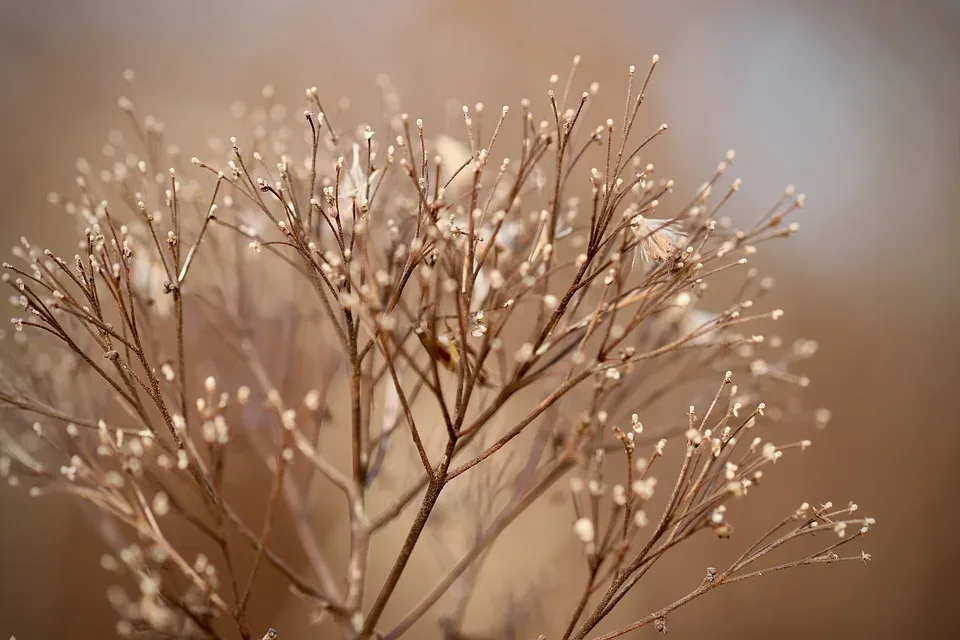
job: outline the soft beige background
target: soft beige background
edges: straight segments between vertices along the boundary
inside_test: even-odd
[[[302,0],[207,2],[1,0],[0,5],[0,190],[0,230],[6,247],[22,233],[64,247],[63,220],[43,203],[46,190],[70,187],[75,157],[95,155],[106,131],[121,122],[114,104],[125,66],[138,70],[140,104],[150,104],[188,156],[202,148],[205,133],[230,134],[219,122],[233,98],[253,98],[267,81],[296,105],[305,86],[317,85],[331,99],[348,92],[356,102],[375,97],[375,74],[389,72],[410,112],[442,127],[446,98],[496,105],[540,98],[550,72],[564,73],[574,53],[584,54],[582,80],[600,80],[602,97],[591,116],[619,112],[623,77],[630,62],[643,69],[654,52],[662,57],[645,116],[648,123],[670,122],[659,166],[692,190],[730,145],[738,150],[736,173],[746,180],[736,206],[746,215],[765,207],[791,181],[809,195],[798,238],[759,259],[778,280],[779,298],[788,311],[782,333],[816,337],[824,349],[810,367],[813,402],[833,407],[835,419],[806,460],[779,478],[779,499],[793,502],[855,499],[880,522],[866,544],[876,560],[867,568],[853,566],[772,577],[715,594],[672,617],[670,630],[678,637],[769,638],[952,637],[958,564],[956,500],[960,433],[955,402],[960,365],[956,243],[960,238],[960,10],[952,0],[917,2],[870,1],[588,2],[433,1],[321,3]],[[24,639],[105,637],[114,623],[104,602],[96,541],[82,530],[82,520],[59,503],[33,503],[3,487],[0,492],[0,630]],[[766,495],[754,502],[750,512],[767,521],[779,503]],[[686,559],[697,573],[712,560],[706,549]],[[503,553],[524,555],[514,544]]]

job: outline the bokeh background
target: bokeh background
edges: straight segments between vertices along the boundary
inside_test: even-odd
[[[742,516],[768,520],[799,501],[855,500],[879,522],[864,544],[875,558],[869,567],[813,568],[724,589],[674,614],[669,624],[674,636],[728,638],[955,637],[960,479],[960,422],[955,401],[960,377],[957,244],[960,234],[960,3],[950,0],[912,2],[795,0],[541,2],[408,0],[391,2],[62,0],[0,1],[0,244],[9,248],[21,234],[53,244],[67,241],[69,221],[44,203],[47,190],[70,188],[77,156],[95,156],[108,129],[123,124],[116,102],[127,66],[138,71],[137,101],[157,114],[188,157],[205,149],[206,134],[226,135],[227,108],[234,99],[254,99],[268,82],[294,106],[313,84],[332,100],[349,94],[356,105],[377,97],[375,75],[387,72],[402,94],[406,111],[442,125],[448,103],[516,104],[521,97],[542,98],[550,73],[565,73],[573,54],[582,53],[581,82],[600,81],[601,95],[590,115],[620,114],[625,71],[631,62],[644,70],[654,52],[662,58],[643,116],[651,126],[666,120],[671,129],[658,148],[658,167],[691,191],[731,146],[737,150],[736,174],[744,179],[736,210],[751,213],[765,209],[790,182],[809,195],[797,238],[758,255],[758,263],[778,281],[776,297],[787,311],[781,333],[817,338],[823,348],[808,368],[811,402],[833,408],[834,418],[801,465],[787,466],[774,491],[759,497]],[[115,622],[103,595],[107,581],[98,567],[99,546],[80,515],[58,501],[34,501],[0,487],[0,632],[23,640],[109,637]],[[497,551],[491,584],[510,580],[509,564],[530,555],[518,536]],[[295,625],[280,590],[264,604],[264,615]],[[683,559],[698,574],[711,562],[705,547]],[[490,598],[476,605],[475,617],[497,614],[500,600]],[[665,603],[651,594],[647,609],[620,611],[622,620]],[[561,589],[548,604],[565,605]],[[318,637],[302,629],[286,637]]]

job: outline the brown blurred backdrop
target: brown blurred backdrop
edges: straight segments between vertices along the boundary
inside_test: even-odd
[[[729,147],[737,148],[736,174],[744,179],[736,210],[751,214],[767,207],[791,181],[809,196],[797,238],[757,257],[761,266],[778,280],[777,299],[787,310],[781,333],[816,338],[823,349],[809,367],[811,402],[833,408],[834,419],[803,463],[785,468],[774,491],[756,497],[744,515],[769,521],[773,509],[801,502],[856,500],[879,524],[863,544],[875,557],[870,567],[812,568],[723,589],[672,616],[674,636],[730,638],[953,637],[960,549],[957,545],[960,431],[954,400],[960,373],[957,242],[960,238],[960,4],[953,0],[916,2],[850,1],[527,2],[422,0],[327,3],[298,0],[254,1],[0,0],[0,190],[0,241],[4,254],[21,234],[63,247],[65,219],[43,202],[46,191],[71,187],[76,156],[96,156],[107,130],[122,123],[116,105],[124,67],[138,71],[138,104],[149,105],[187,156],[204,151],[206,133],[225,135],[226,109],[235,98],[252,99],[267,82],[294,106],[312,84],[331,99],[350,94],[356,102],[376,97],[375,76],[386,71],[401,92],[406,110],[440,126],[448,99],[496,105],[541,98],[551,72],[565,73],[574,53],[584,54],[580,81],[599,80],[602,95],[590,115],[619,114],[627,65],[644,68],[654,52],[662,57],[644,116],[648,123],[669,122],[670,133],[658,149],[660,171],[692,191]],[[100,548],[79,515],[57,501],[34,501],[0,487],[0,635],[14,633],[19,640],[109,637],[114,621],[103,596],[105,581],[97,564]],[[685,560],[699,573],[712,559],[707,548],[692,550]],[[653,595],[637,613],[666,604]],[[524,550],[505,544],[506,557]]]

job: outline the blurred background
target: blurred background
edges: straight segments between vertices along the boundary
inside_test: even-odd
[[[202,155],[207,134],[229,135],[227,109],[234,99],[253,100],[268,82],[292,107],[302,103],[303,88],[316,85],[328,101],[348,94],[356,105],[377,99],[376,74],[388,73],[410,114],[445,127],[449,103],[496,105],[543,99],[550,73],[565,74],[575,53],[584,55],[575,88],[598,80],[602,89],[590,117],[620,116],[627,66],[645,70],[653,53],[661,58],[642,117],[651,129],[664,120],[671,128],[657,148],[659,174],[675,178],[681,192],[695,190],[730,146],[738,150],[734,173],[745,180],[733,211],[750,215],[766,209],[790,182],[808,195],[798,237],[759,254],[755,262],[777,279],[776,301],[788,311],[779,332],[818,339],[822,350],[809,366],[811,404],[831,407],[834,419],[804,460],[777,473],[776,490],[762,493],[740,517],[768,521],[799,502],[855,501],[879,522],[863,546],[875,558],[868,567],[809,568],[723,589],[672,615],[669,629],[679,638],[954,637],[959,515],[952,503],[960,488],[960,420],[952,403],[960,378],[958,291],[960,222],[960,3],[955,0],[909,2],[798,0],[540,2],[408,0],[389,2],[230,1],[0,0],[0,190],[0,236],[4,255],[20,235],[62,247],[73,236],[69,222],[45,203],[46,192],[72,186],[77,156],[95,157],[108,130],[124,123],[116,106],[125,67],[137,70],[137,101],[167,123],[168,136],[189,155]],[[103,595],[108,581],[97,564],[101,548],[80,515],[58,500],[33,501],[0,487],[0,632],[23,640],[110,637],[115,620]],[[497,571],[533,552],[509,541],[495,551],[490,581],[497,590]],[[295,628],[282,589],[265,597],[264,614]],[[673,600],[653,594],[618,611],[623,622]],[[683,559],[698,577],[712,559],[707,546]],[[497,614],[503,603],[492,597],[477,603],[474,617]],[[547,604],[569,610],[562,589]],[[433,637],[434,627],[423,627],[418,637]]]

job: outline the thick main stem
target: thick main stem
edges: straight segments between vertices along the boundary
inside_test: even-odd
[[[474,546],[411,612],[393,629],[384,636],[384,640],[394,640],[402,635],[428,611],[453,584],[490,546],[506,528],[554,483],[569,467],[570,461],[564,458],[555,463],[552,467],[530,490],[514,499],[484,532]]]
[[[446,482],[445,477],[451,461],[456,444],[456,440],[451,438],[448,442],[443,459],[437,472],[432,480],[428,484],[422,503],[395,562],[381,590],[366,617],[359,638],[364,639],[370,637],[396,587],[423,530]]]
[[[352,460],[353,480],[359,488],[365,486],[365,471],[363,462],[364,440],[362,425],[361,389],[362,379],[361,363],[358,352],[357,333],[353,326],[352,314],[346,312],[349,357],[351,369],[350,382],[351,404],[352,452]]]

